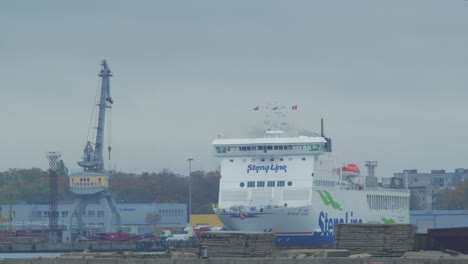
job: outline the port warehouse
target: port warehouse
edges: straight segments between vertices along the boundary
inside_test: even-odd
[[[121,220],[126,232],[141,235],[152,231],[152,227],[151,223],[147,223],[146,218],[148,214],[159,214],[160,220],[157,226],[177,230],[187,226],[187,208],[186,204],[161,204],[150,203],[146,204],[115,204],[121,215]],[[13,230],[36,230],[47,229],[49,218],[49,208],[48,204],[25,204],[23,205],[12,205],[12,226]],[[88,236],[95,232],[101,232],[107,217],[112,217],[112,213],[98,204],[89,204],[83,216],[83,220]],[[57,220],[58,226],[65,230],[69,230],[70,223],[65,222],[72,209],[73,204],[59,204],[57,209],[58,213],[58,218]],[[2,205],[3,216],[8,220],[9,214],[9,205]],[[0,222],[0,227],[3,232],[9,228],[9,223],[8,222]],[[77,221],[76,217],[72,217],[72,230],[77,228]],[[62,238],[64,242],[66,238]]]
[[[468,210],[434,210],[430,211],[424,210],[415,210],[410,212],[410,223],[417,227],[415,231],[418,234],[426,234],[428,229],[452,228],[459,227],[468,227]]]
[[[121,214],[121,220],[126,232],[138,234],[140,235],[151,231],[151,223],[146,223],[146,216],[149,214],[159,214],[160,219],[158,227],[181,229],[187,226],[187,208],[186,204],[169,204],[142,203],[138,204],[115,204]],[[427,233],[427,229],[434,228],[468,227],[468,210],[435,210],[431,211],[423,210],[410,211],[410,223],[416,226],[416,233]],[[23,204],[19,205],[12,205],[13,217],[13,229],[43,228],[47,228],[48,224],[49,209],[47,204]],[[83,216],[84,223],[87,228],[99,232],[99,228],[103,226],[105,217],[112,217],[111,213],[106,211],[98,204],[89,204],[88,208]],[[216,215],[207,214],[205,215],[192,215],[190,225],[201,225],[222,226],[222,224]],[[61,226],[69,227],[70,223],[64,222],[72,208],[72,204],[59,204],[58,209],[59,213],[57,222]],[[3,217],[8,218],[9,210],[9,205],[2,205],[3,211]],[[0,222],[0,227],[3,231],[8,228],[8,222]],[[76,218],[72,217],[72,228],[76,228],[77,223]]]

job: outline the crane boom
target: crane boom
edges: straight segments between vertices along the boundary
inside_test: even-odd
[[[88,141],[84,149],[82,161],[77,162],[79,166],[83,167],[85,171],[96,172],[103,172],[104,168],[103,148],[104,142],[104,136],[105,114],[107,108],[111,108],[113,101],[110,95],[110,78],[112,75],[107,63],[104,59],[101,64],[101,70],[99,74],[101,78],[101,90],[100,97],[98,105],[99,106],[98,121],[96,136],[95,148],[93,148],[92,143]]]

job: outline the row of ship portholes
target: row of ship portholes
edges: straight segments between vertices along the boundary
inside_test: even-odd
[[[267,181],[265,186],[265,181],[258,181],[256,182],[252,181],[248,181],[247,184],[247,187],[251,188],[256,187],[285,187],[285,181]],[[240,182],[240,187],[245,187],[246,185],[244,182]],[[292,181],[288,181],[287,184],[287,186],[292,186]]]

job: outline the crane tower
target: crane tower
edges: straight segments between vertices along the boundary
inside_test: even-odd
[[[84,235],[83,217],[86,213],[87,205],[91,203],[96,204],[100,204],[103,209],[101,214],[99,211],[97,217],[103,217],[104,227],[104,232],[112,232],[113,220],[111,219],[115,218],[115,224],[119,232],[121,231],[121,219],[120,214],[108,190],[109,183],[108,179],[110,173],[104,170],[104,160],[103,156],[104,142],[104,130],[106,110],[110,109],[113,103],[110,93],[110,78],[112,74],[105,59],[101,64],[101,70],[99,74],[101,79],[100,96],[97,103],[98,109],[98,114],[95,142],[88,140],[84,148],[82,159],[76,163],[83,168],[83,172],[71,173],[69,179],[70,187],[70,191],[76,195],[73,205],[73,213],[68,216],[69,230],[71,233],[73,216],[76,215],[77,219],[77,224],[80,235]],[[72,234],[64,234],[63,238],[67,237]],[[111,148],[109,147],[109,153]]]

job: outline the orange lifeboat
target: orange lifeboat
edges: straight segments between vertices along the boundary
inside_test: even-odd
[[[349,164],[343,167],[342,168],[342,176],[343,178],[356,177],[360,175],[360,170],[357,166],[356,164]]]

